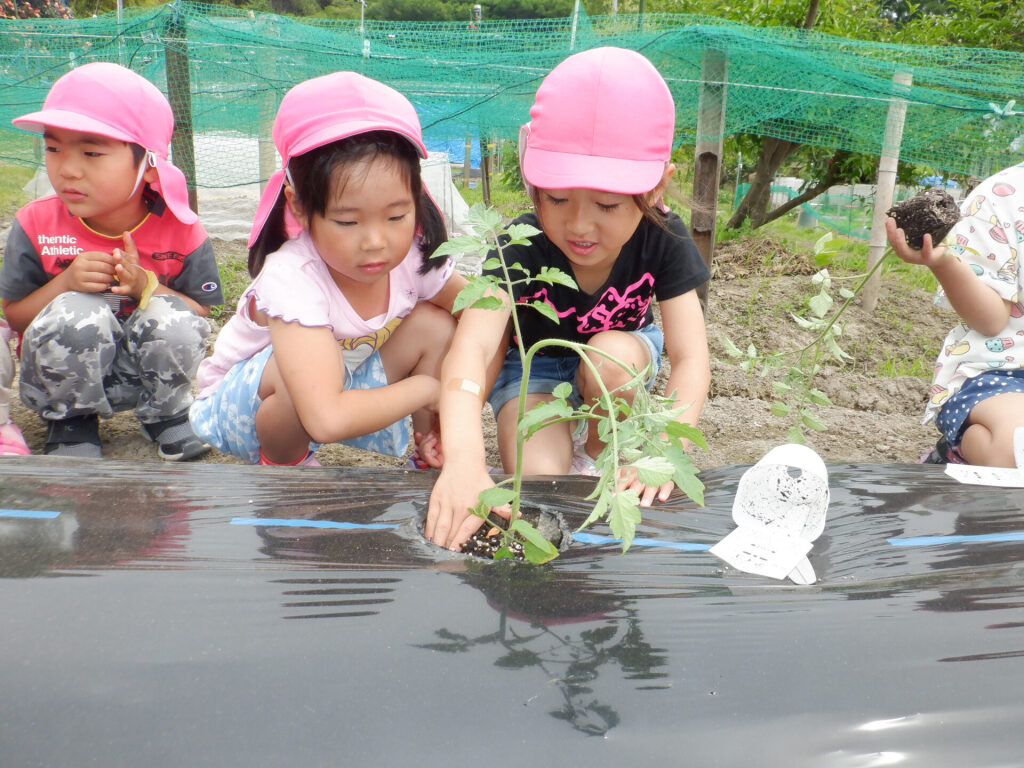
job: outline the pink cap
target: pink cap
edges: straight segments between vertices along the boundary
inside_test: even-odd
[[[157,171],[158,180],[151,185],[162,197],[173,215],[185,224],[195,223],[199,217],[189,208],[187,184],[183,173],[167,160],[174,122],[170,104],[157,87],[137,73],[114,63],[94,62],[78,67],[59,78],[52,86],[44,102],[42,110],[15,118],[12,122],[15,126],[29,131],[41,133],[48,127],[79,131],[139,145],[151,153],[148,161]]]
[[[289,90],[283,98],[274,121],[272,136],[285,170],[291,158],[336,141],[366,132],[381,130],[395,132],[409,140],[422,158],[427,157],[427,151],[422,141],[420,123],[414,107],[401,93],[379,82],[356,73],[347,71],[333,73],[301,82]],[[282,169],[271,176],[261,197],[249,239],[249,247],[255,243],[282,189],[285,174]]]
[[[593,189],[625,194],[642,194],[657,187],[672,152],[675,116],[674,102],[667,85],[655,67],[641,53],[614,47],[602,47],[571,55],[552,70],[538,88],[529,123],[523,130],[522,172],[527,184],[540,189]]]

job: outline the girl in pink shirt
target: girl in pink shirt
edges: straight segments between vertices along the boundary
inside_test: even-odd
[[[320,443],[339,442],[389,455],[403,456],[409,445],[409,415],[426,463],[441,465],[433,419],[439,394],[439,368],[455,330],[452,303],[465,282],[446,257],[432,261],[429,256],[446,237],[442,216],[422,187],[419,159],[426,156],[414,107],[399,93],[378,82],[351,72],[340,72],[299,83],[284,96],[272,132],[285,167],[267,182],[250,237],[249,271],[254,280],[239,299],[237,311],[218,336],[213,355],[202,363],[198,375],[199,395],[189,414],[194,430],[216,448],[254,463],[316,465],[313,453]]]

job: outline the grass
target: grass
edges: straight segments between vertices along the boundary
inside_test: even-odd
[[[0,167],[0,210],[12,214],[32,199],[22,188],[30,181],[34,174],[34,169],[28,165],[2,163]]]

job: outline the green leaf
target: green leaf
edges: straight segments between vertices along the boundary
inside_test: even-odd
[[[528,437],[535,433],[540,428],[546,426],[546,422],[555,419],[569,418],[574,413],[565,401],[556,399],[551,401],[540,403],[526,412],[519,424],[519,434]]]
[[[518,535],[523,539],[524,555],[529,562],[536,563],[544,563],[558,556],[558,550],[546,539],[540,533],[537,529],[520,517],[511,524],[510,531]]]
[[[502,219],[500,212],[486,206],[481,203],[476,203],[470,207],[466,221],[470,228],[477,232],[484,233],[496,231],[500,228]]]
[[[852,298],[856,295],[855,292],[847,288],[843,287],[844,288],[840,288],[839,293],[842,298],[847,300]]]
[[[780,417],[784,417],[790,414],[792,410],[790,406],[781,402],[775,401],[770,404],[770,411],[773,416]]]
[[[488,507],[500,507],[511,503],[515,496],[515,492],[510,488],[498,486],[481,491],[477,497],[480,503]]]
[[[811,298],[808,302],[810,308],[814,315],[819,318],[823,318],[834,304],[833,299],[826,293],[822,292]]]
[[[805,444],[806,440],[802,429],[798,426],[792,426],[787,432],[787,441],[791,443],[800,444]]]
[[[806,330],[811,330],[820,325],[820,321],[812,321],[791,313],[791,317],[797,325]]]
[[[513,241],[520,240],[526,240],[535,236],[541,234],[541,230],[528,224],[519,223],[510,225],[506,231],[508,235]],[[500,223],[500,215],[499,220]]]
[[[640,496],[634,491],[629,489],[617,493],[612,496],[608,519],[610,529],[614,537],[621,540],[623,553],[628,550],[632,543],[637,525],[641,522],[641,515],[639,507]]]
[[[550,284],[556,284],[568,287],[575,290],[579,287],[573,277],[559,269],[551,267],[545,266],[541,268],[540,273],[533,276],[532,280],[540,281]]]
[[[785,395],[792,391],[792,386],[782,381],[776,381],[772,383],[772,387],[777,394],[781,395]]]
[[[809,389],[808,394],[809,399],[813,404],[828,406],[832,405],[832,403],[828,396],[822,391],[818,389]]]
[[[817,418],[814,414],[807,410],[803,409],[800,412],[800,416],[802,425],[815,431],[827,431],[827,426]]]
[[[450,255],[460,255],[466,253],[475,252],[481,247],[481,242],[479,238],[471,236],[459,236],[447,240],[439,245],[432,255],[433,258]]]
[[[481,269],[486,271],[498,269],[501,265],[501,260],[496,257],[488,257],[483,263]]]
[[[720,340],[727,354],[731,357],[738,358],[743,356],[743,353],[728,337],[722,336]]]
[[[599,495],[590,513],[585,521],[580,526],[578,530],[585,528],[594,522],[602,518],[607,512],[609,500],[609,494],[605,493]]]
[[[636,470],[638,479],[643,484],[649,486],[659,486],[671,480],[675,469],[671,461],[667,457],[645,456],[637,460],[630,465]]]
[[[553,306],[546,302],[537,300],[529,303],[528,305],[539,313],[555,323],[559,323],[559,318],[557,312]]]
[[[562,400],[566,400],[571,396],[573,388],[572,384],[568,382],[560,382],[553,390],[552,395],[556,398]]]

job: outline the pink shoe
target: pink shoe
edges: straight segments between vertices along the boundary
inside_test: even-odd
[[[0,427],[0,455],[30,455],[31,452],[19,428],[13,422],[9,421]]]

